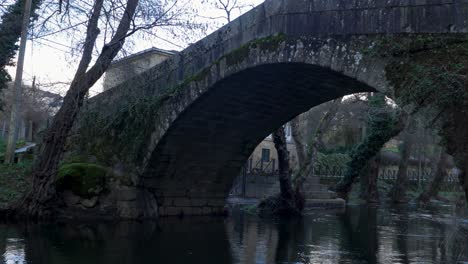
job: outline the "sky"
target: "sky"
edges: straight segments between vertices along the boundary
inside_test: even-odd
[[[67,32],[60,32],[35,39],[30,36],[27,42],[25,58],[25,65],[23,71],[23,83],[31,85],[34,75],[39,88],[50,91],[65,94],[69,83],[72,79],[79,61],[79,57],[74,49],[75,45]],[[220,27],[227,22],[223,17],[225,13],[206,1],[204,0],[193,1],[187,0],[189,5],[198,11],[199,19],[202,23],[209,24],[210,28],[202,34],[198,33],[193,36],[189,41],[183,38],[179,38],[167,30],[155,30],[156,34],[134,39],[132,47],[127,49],[126,55],[133,53],[152,47],[163,49],[180,51],[196,40],[202,38],[204,33],[209,33]],[[263,2],[263,0],[240,0],[245,7],[241,10],[235,9],[232,14],[233,19],[257,5]],[[102,91],[102,78],[90,90],[90,95],[94,96]],[[14,79],[16,67],[9,67],[8,70]],[[119,57],[126,56],[121,53]],[[29,30],[35,31],[34,27]],[[218,1],[216,0],[207,0],[210,1]]]

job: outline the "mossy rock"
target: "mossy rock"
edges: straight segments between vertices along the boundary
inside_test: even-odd
[[[71,163],[60,166],[57,179],[57,188],[59,191],[70,190],[76,195],[85,198],[91,198],[106,189],[106,179],[110,173],[108,169],[102,166],[96,164],[82,163]]]

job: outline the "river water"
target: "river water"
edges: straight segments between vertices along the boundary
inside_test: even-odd
[[[378,209],[361,206],[356,206],[341,212],[325,211],[311,212],[301,219],[261,218],[239,212],[233,212],[230,217],[222,218],[197,217],[193,218],[165,218],[157,222],[80,223],[16,224],[0,224],[0,263],[45,263],[49,264],[128,263],[307,263],[468,263],[468,221],[466,217],[454,217],[449,209],[436,213],[430,210],[422,211],[410,208],[390,209]]]

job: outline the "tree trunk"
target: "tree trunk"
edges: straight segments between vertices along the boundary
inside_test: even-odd
[[[0,91],[6,87],[7,83],[12,79],[5,68],[8,66],[13,66],[14,64],[13,60],[19,47],[17,43],[22,31],[22,22],[26,1],[22,0],[16,0],[14,3],[8,6],[6,12],[1,16],[0,31],[0,71]],[[33,17],[42,2],[41,0],[32,0],[31,11],[29,17]],[[2,108],[2,102],[0,97],[0,111]]]
[[[437,196],[438,193],[441,185],[447,174],[447,169],[449,157],[449,155],[444,152],[442,152],[440,156],[440,158],[437,164],[437,168],[432,180],[426,187],[424,191],[420,195],[417,199],[418,201],[419,202],[423,204],[427,204],[431,198]]]
[[[408,164],[410,157],[412,148],[414,144],[414,137],[410,133],[406,132],[404,137],[404,141],[401,148],[401,157],[396,181],[391,192],[390,191],[392,203],[403,203],[407,202],[406,196],[406,192],[408,184],[408,179],[407,175],[408,169]]]
[[[321,120],[318,126],[314,137],[311,146],[309,161],[306,177],[312,177],[314,173],[314,168],[320,147],[323,146],[323,136],[328,130],[331,124],[339,109],[340,103],[342,99],[341,98],[331,101],[329,110],[325,114]]]
[[[468,166],[465,166],[465,169],[462,169],[461,173],[459,175],[459,182],[461,186],[465,196],[465,202],[468,203]]]
[[[4,164],[10,164],[14,163],[18,129],[19,121],[21,118],[20,114],[20,110],[23,92],[23,88],[22,79],[23,74],[24,60],[26,48],[27,36],[29,23],[32,4],[32,0],[25,0],[25,4],[23,14],[20,45],[19,49],[17,65],[16,66],[16,73],[13,88],[13,92],[14,96],[10,116],[9,132],[8,138],[7,145],[4,157]]]
[[[364,167],[361,174],[359,177],[360,183],[360,191],[359,198],[362,200],[367,200],[369,181],[368,183],[369,177],[365,176],[365,175],[369,174],[369,166]]]
[[[319,149],[323,146],[323,137],[329,128],[331,124],[339,109],[342,98],[331,101],[328,111],[324,115],[320,121],[317,127],[316,132],[312,140],[311,144],[310,151],[306,157],[303,167],[301,168],[302,172],[300,179],[296,182],[299,189],[301,189],[303,184],[307,178],[310,178],[314,176],[314,168],[318,154]]]
[[[62,107],[54,118],[51,126],[47,131],[42,144],[37,161],[34,166],[32,177],[33,179],[32,190],[25,198],[21,207],[25,214],[34,217],[49,217],[53,213],[53,205],[55,194],[55,179],[58,169],[59,163],[62,157],[66,140],[81,107],[85,96],[90,87],[98,80],[107,69],[123,45],[137,6],[139,0],[128,0],[125,12],[120,22],[116,32],[111,41],[104,46],[94,65],[87,71],[89,64],[92,59],[92,53],[96,39],[99,33],[98,24],[99,17],[102,9],[103,0],[96,0],[88,25],[86,39],[83,50],[83,54],[75,76],[65,97]]]
[[[392,117],[389,121],[386,113],[378,113],[376,120],[378,121],[372,121],[376,124],[369,125],[369,131],[368,135],[363,142],[356,147],[351,155],[351,161],[349,162],[343,179],[336,185],[335,190],[338,196],[346,200],[348,199],[348,196],[354,182],[359,176],[368,163],[369,159],[373,157],[379,152],[386,142],[400,133],[406,125],[407,115],[404,111],[400,111],[396,117]],[[381,111],[377,107],[377,111]]]
[[[301,129],[300,120],[301,115],[300,115],[290,121],[291,127],[292,137],[295,143],[298,160],[298,164],[300,169],[305,165],[307,152],[306,147],[304,143],[304,136]]]
[[[378,153],[377,155],[372,158],[369,162],[369,169],[367,175],[367,188],[366,199],[367,203],[373,204],[378,203],[379,199],[378,188],[377,182],[378,184],[378,178],[380,163],[380,154]]]
[[[289,166],[289,159],[284,128],[282,126],[272,134],[275,147],[277,151],[278,157],[279,183],[280,183],[280,193],[279,197],[271,197],[259,205],[260,208],[266,208],[275,214],[286,215],[292,215],[299,214],[302,212],[304,205],[304,198],[299,191],[300,190],[293,191],[291,176],[291,172]]]
[[[289,158],[284,128],[281,127],[273,133],[273,139],[278,156],[278,165],[280,188],[280,194],[281,198],[287,201],[292,201],[293,197],[293,193],[291,177],[289,165]]]

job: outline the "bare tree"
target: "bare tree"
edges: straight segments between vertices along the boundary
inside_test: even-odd
[[[329,128],[331,124],[339,109],[342,98],[333,100],[330,104],[328,111],[324,115],[320,121],[318,126],[314,137],[311,144],[310,150],[308,167],[306,177],[310,177],[313,176],[314,168],[318,154],[319,149],[324,145],[323,140],[324,135]]]
[[[62,157],[66,140],[89,89],[103,74],[116,56],[122,48],[127,37],[142,29],[147,28],[144,26],[136,26],[136,19],[135,14],[140,0],[127,0],[123,6],[123,11],[111,39],[103,46],[93,65],[93,51],[101,31],[99,27],[99,20],[102,15],[104,7],[104,0],[96,0],[91,10],[87,24],[86,37],[83,46],[81,59],[70,87],[64,99],[63,105],[58,112],[44,138],[37,160],[33,169],[33,177],[32,190],[26,197],[21,208],[26,214],[36,217],[46,217],[53,213],[52,209],[52,205],[55,195],[55,179],[58,169],[59,163]]]
[[[342,98],[334,100],[328,105],[328,108],[318,123],[316,130],[310,145],[310,148],[301,165],[301,169],[302,173],[296,183],[299,188],[301,188],[306,179],[313,176],[314,172],[314,168],[318,154],[320,148],[324,146],[323,137],[330,127],[332,122],[338,111]]]
[[[425,190],[421,193],[417,199],[418,201],[419,202],[423,204],[427,204],[432,197],[436,197],[440,189],[440,186],[445,178],[447,174],[448,163],[449,161],[450,156],[444,151],[442,151],[440,155],[440,156],[435,173],[434,173],[432,181],[426,186]]]
[[[19,116],[23,84],[22,85],[23,78],[23,74],[24,60],[26,49],[26,41],[30,19],[30,15],[32,7],[32,0],[26,0],[24,6],[22,26],[21,33],[20,45],[19,49],[18,60],[16,67],[16,73],[13,87],[14,93],[12,108],[10,115],[9,133],[8,138],[7,146],[5,154],[5,164],[9,164],[14,163],[17,137],[17,133],[19,121]]]
[[[233,13],[236,10],[240,11],[237,13],[241,13],[247,9],[253,7],[253,5],[247,1],[241,0],[203,0],[202,3],[205,4],[210,4],[215,8],[221,11],[223,14],[222,16],[214,17],[207,17],[210,19],[225,19],[228,24],[232,21]]]
[[[14,65],[13,59],[19,47],[17,42],[21,35],[23,14],[25,9],[24,6],[25,1],[21,0],[13,1],[2,1],[0,6],[1,6],[0,40],[0,91],[4,88],[6,88],[7,83],[12,79],[5,68]],[[34,19],[36,10],[40,7],[41,0],[32,0],[31,13]],[[0,111],[1,109],[1,100],[0,102]]]
[[[297,152],[299,168],[302,168],[305,164],[307,153],[306,145],[304,143],[305,139],[304,138],[303,128],[301,126],[301,119],[302,115],[300,115],[290,121],[291,127],[291,134],[296,147],[296,152]]]
[[[391,199],[394,203],[406,203],[406,191],[408,183],[408,174],[407,176],[408,169],[408,165],[411,153],[412,148],[414,144],[414,136],[409,131],[405,131],[403,138],[403,142],[400,149],[401,154],[397,177],[396,181],[390,193]]]

